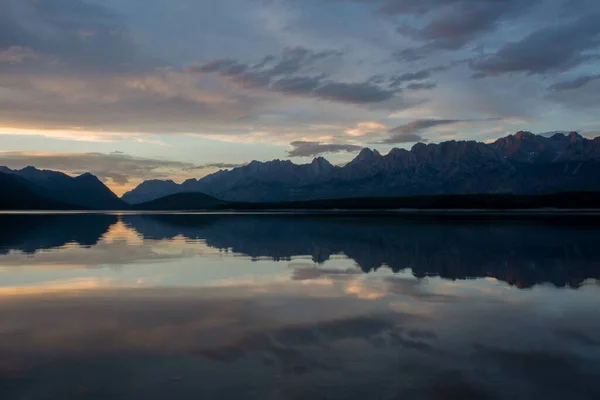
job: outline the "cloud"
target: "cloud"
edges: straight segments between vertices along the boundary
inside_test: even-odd
[[[35,53],[31,49],[18,46],[11,46],[4,50],[0,49],[0,63],[14,63],[18,64],[23,62],[24,60],[35,57]]]
[[[554,84],[549,87],[549,90],[553,92],[557,92],[574,90],[582,87],[595,80],[600,79],[600,74],[593,75],[584,75],[573,79],[560,82]]]
[[[254,108],[263,103],[259,96],[250,97],[242,93],[232,93],[216,88],[199,87],[194,76],[184,73],[167,70],[161,70],[146,74],[102,74],[85,76],[74,74],[34,74],[28,75],[0,74],[0,84],[8,95],[0,96],[0,117],[5,127],[34,130],[40,134],[52,130],[74,131],[143,132],[152,133],[161,132],[197,132],[198,125],[224,124],[235,125],[242,118],[247,117]],[[106,132],[99,135],[111,136]]]
[[[597,22],[600,15],[593,14],[583,17],[573,21],[540,29],[515,42],[505,43],[497,52],[469,62],[470,68],[476,73],[475,77],[513,73],[524,73],[530,75],[563,72],[586,62],[597,59],[599,55],[588,53],[600,46],[600,41],[598,37],[600,33],[600,26]]]
[[[493,31],[505,20],[516,15],[522,14],[525,9],[539,2],[540,0],[525,1],[517,0],[404,0],[346,0],[357,2],[375,4],[381,14],[388,16],[397,16],[404,17],[397,31],[404,36],[416,42],[425,43],[421,46],[408,48],[397,53],[400,58],[407,61],[414,61],[428,56],[438,50],[457,50]]]
[[[436,84],[428,80],[433,77],[433,73],[445,71],[469,61],[467,58],[450,62],[449,63],[415,71],[416,72],[408,72],[401,74],[393,75],[389,78],[390,86],[398,88],[406,83],[410,84],[405,88],[415,90],[416,86],[423,89],[429,89],[434,88]],[[409,49],[405,49],[404,51],[394,52],[393,56],[400,61],[405,61],[405,58],[413,59],[414,58],[418,59],[419,58],[418,54],[406,55],[410,53],[419,53],[419,50]]]
[[[53,55],[61,64],[61,68],[68,69],[74,68],[101,71],[127,70],[134,66],[153,65],[151,61],[142,56],[124,21],[117,13],[105,6],[79,0],[37,1],[4,0],[0,5],[0,49],[6,47],[24,49],[41,54]]]
[[[427,140],[421,134],[413,133],[395,133],[392,137],[384,139],[381,143],[390,144],[400,144],[409,143],[426,142]]]
[[[564,81],[551,86],[547,90],[545,98],[551,101],[559,104],[565,107],[571,114],[580,113],[584,110],[589,110],[592,112],[597,109],[600,98],[600,78],[589,75],[570,80]],[[596,123],[591,123],[591,126],[596,126]],[[582,124],[578,120],[576,124]]]
[[[210,73],[217,72],[223,75],[228,76],[233,76],[241,74],[246,71],[247,67],[246,65],[238,63],[237,61],[229,59],[216,59],[199,66],[193,66],[189,67],[188,71],[194,73]]]
[[[232,81],[248,89],[258,88],[287,95],[309,97],[335,102],[354,104],[380,103],[392,99],[399,91],[392,87],[383,87],[371,81],[359,82],[342,82],[331,79],[327,74],[305,75],[316,62],[340,57],[343,53],[331,50],[318,52],[301,47],[285,48],[279,57],[268,56],[254,66],[231,59],[222,59],[212,60],[200,65],[193,65],[186,70],[190,73],[199,74],[206,74],[215,73]]]
[[[487,124],[488,122],[501,121],[504,119],[502,118],[492,117],[494,118],[474,119],[423,119],[415,120],[392,129],[388,132],[392,135],[381,143],[390,144],[395,144],[421,142],[427,142],[428,140],[422,136],[422,133],[432,128],[444,126],[449,126],[457,124]]]
[[[379,122],[375,121],[363,121],[356,124],[355,127],[345,130],[345,134],[356,137],[375,134],[387,131],[387,129],[385,125]]]
[[[414,90],[412,91],[421,90],[427,90],[434,89],[438,85],[434,82],[414,82],[409,84],[406,88],[409,90]]]
[[[396,90],[384,89],[378,86],[366,82],[360,83],[328,82],[314,91],[315,95],[322,99],[347,103],[362,104],[383,102],[391,99],[396,95]]]
[[[517,1],[511,0],[330,0],[341,2],[355,2],[359,3],[372,4],[377,6],[379,12],[390,16],[405,15],[413,15],[421,17],[430,14],[434,13],[440,9],[449,8],[452,10],[469,5],[474,6],[481,5],[489,7],[493,7],[497,3],[511,3]]]
[[[309,95],[321,84],[323,77],[291,77],[283,78],[274,82],[271,86],[271,89],[279,92],[287,94],[302,95]]]
[[[454,6],[434,19],[422,28],[415,28],[405,25],[400,27],[398,31],[419,41],[427,42],[427,47],[433,49],[456,50],[461,48],[483,34],[494,30],[500,21],[508,16],[519,12],[535,3],[537,1],[505,0],[501,1],[493,0],[485,0],[481,1],[457,1],[443,2],[446,4],[454,2]]]
[[[426,141],[421,134],[423,132],[431,128],[444,125],[452,125],[460,122],[464,122],[463,120],[449,119],[423,119],[419,120],[415,120],[403,125],[397,127],[390,130],[391,137],[385,139],[382,143],[390,144],[413,143]]]
[[[324,144],[319,142],[303,141],[295,141],[289,144],[294,148],[287,153],[291,157],[312,157],[327,153],[339,153],[344,152],[351,153],[360,151],[363,147],[362,146],[347,144]]]
[[[232,59],[219,59],[211,60],[203,64],[190,66],[187,71],[191,73],[216,73],[221,76],[230,78],[235,82],[239,83],[246,87],[267,87],[274,81],[283,77],[290,78],[301,71],[306,70],[313,66],[316,62],[339,57],[344,53],[334,50],[327,50],[318,52],[300,46],[284,48],[281,54],[278,56],[271,55],[264,57],[262,61],[255,65],[248,64]]]
[[[189,169],[191,170],[196,169],[230,169],[240,167],[247,165],[247,163],[208,163],[210,164],[205,164],[197,166]]]
[[[259,1],[242,4],[235,0],[212,3],[183,0],[184,6],[167,10],[161,2],[76,0],[36,1],[0,0],[0,131],[37,134],[59,139],[129,141],[149,135],[191,134],[232,142],[270,142],[269,157],[276,157],[274,146],[284,146],[295,140],[334,142],[337,135],[361,121],[385,121],[388,116],[410,107],[414,119],[448,115],[464,118],[481,118],[489,115],[524,116],[539,122],[539,130],[553,130],[554,121],[539,118],[554,100],[549,86],[566,78],[542,80],[522,74],[509,85],[507,80],[470,80],[468,72],[486,76],[495,74],[489,65],[509,41],[520,42],[526,35],[549,26],[571,26],[575,35],[564,35],[566,46],[583,43],[582,58],[592,60],[596,48],[594,35],[579,34],[576,28],[582,14],[596,15],[598,2],[578,0],[568,3],[568,13],[561,15],[566,0],[327,0],[320,2]],[[592,120],[597,103],[590,103],[591,90],[586,98],[585,110],[565,118]],[[473,59],[470,64],[480,69],[434,67],[450,65],[460,59]],[[576,74],[598,75],[598,69],[590,62]],[[174,151],[184,151],[185,140],[161,139],[175,145]],[[427,57],[424,61],[408,65],[397,61]],[[388,129],[375,132],[374,140],[379,140]],[[320,131],[311,127],[319,125],[336,126]],[[9,141],[14,138],[1,135],[0,140]],[[343,17],[343,25],[331,16]]]
[[[392,85],[397,86],[401,85],[403,83],[413,81],[419,81],[427,79],[431,77],[431,69],[427,69],[414,72],[410,72],[406,73],[396,76],[391,77]]]

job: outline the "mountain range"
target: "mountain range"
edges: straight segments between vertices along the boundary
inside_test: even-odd
[[[222,170],[199,179],[190,179],[180,184],[167,180],[148,180],[119,198],[94,175],[87,173],[74,177],[61,172],[37,169],[31,166],[18,170],[0,167],[0,209],[93,209],[97,210],[142,209],[181,209],[220,208],[234,204],[246,209],[249,203],[267,203],[304,202],[316,200],[426,196],[486,194],[541,195],[560,192],[600,192],[600,137],[588,140],[575,132],[567,134],[557,133],[549,137],[521,131],[490,143],[471,141],[449,141],[436,144],[417,143],[410,150],[393,149],[385,156],[374,150],[364,149],[350,162],[343,166],[335,166],[322,157],[315,158],[310,164],[297,165],[288,160],[254,161],[244,166],[228,170]],[[304,203],[286,203],[291,206]]]
[[[247,165],[229,170],[222,170],[200,179],[191,179],[179,184],[169,180],[147,180],[121,198],[129,204],[138,204],[179,193],[200,192],[226,201],[241,202],[273,202],[362,197],[408,196],[452,194],[541,194],[565,191],[600,191],[600,137],[588,140],[575,132],[567,134],[557,133],[549,137],[521,131],[490,143],[471,141],[449,141],[436,144],[417,143],[409,150],[395,148],[384,156],[375,150],[363,149],[354,160],[342,167],[334,166],[322,157],[315,158],[310,164],[298,165],[286,159],[263,162],[254,161]]]

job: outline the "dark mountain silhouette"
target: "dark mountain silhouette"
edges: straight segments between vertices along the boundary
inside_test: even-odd
[[[81,207],[93,209],[127,209],[127,204],[119,198],[95,176],[89,173],[74,177],[68,175],[60,172],[47,170],[40,170],[31,166],[18,170],[13,170],[3,167],[2,171],[17,176],[26,180],[26,184],[33,193],[58,202],[71,204],[77,207]]]
[[[134,209],[141,210],[196,210],[213,209],[218,208],[226,203],[213,197],[200,193],[179,193],[167,196],[149,202],[136,205]]]
[[[77,243],[83,246],[91,246],[97,244],[99,240],[118,219],[115,215],[95,214],[0,214],[0,254],[5,254],[12,250],[21,251],[27,253],[34,253],[39,250],[51,249],[63,246],[69,243]]]
[[[600,233],[596,228],[599,221],[597,216],[587,217],[543,217],[522,219],[518,217],[493,217],[473,219],[467,216],[452,216],[442,219],[425,216],[367,216],[358,214],[300,215],[247,215],[206,214],[202,215],[129,215],[123,217],[124,223],[133,228],[147,239],[161,240],[170,239],[180,235],[193,240],[204,240],[209,246],[256,258],[267,257],[277,260],[290,260],[296,256],[311,256],[314,262],[323,263],[334,255],[342,253],[355,261],[365,273],[385,267],[397,273],[410,268],[416,277],[437,276],[451,280],[492,277],[522,288],[528,288],[538,284],[551,283],[559,287],[568,286],[576,288],[588,279],[600,279],[600,254],[597,250]]]
[[[241,211],[260,210],[386,210],[403,209],[430,210],[509,210],[542,209],[600,209],[600,192],[567,192],[539,195],[521,195],[499,194],[418,196],[391,197],[350,198],[340,199],[285,202],[248,202],[244,203],[226,202],[214,198],[201,193],[177,193],[176,194],[133,206],[137,210],[159,211],[164,210],[237,210]]]
[[[572,132],[567,135],[561,133],[557,133],[550,137],[545,137],[528,132],[520,131],[515,134],[499,139],[489,146],[497,150],[508,159],[519,162],[536,163],[600,161],[600,137],[590,140],[584,138],[576,132]]]
[[[171,181],[161,181],[155,180],[143,183],[135,189],[123,195],[122,199],[131,204],[150,201],[162,197],[177,193],[192,192],[206,193],[217,198],[227,197],[231,200],[242,201],[247,201],[251,199],[276,200],[289,197],[287,193],[291,186],[306,185],[321,177],[326,176],[337,168],[320,156],[314,159],[311,164],[297,165],[288,160],[276,160],[265,162],[254,161],[245,166],[229,170],[222,170],[198,180],[190,179],[178,185]]]
[[[171,180],[147,180],[138,185],[135,191],[131,191],[125,194],[122,199],[131,204],[139,204],[180,192],[182,187]]]
[[[14,175],[0,172],[0,210],[65,210],[79,208],[73,205],[51,199],[38,194],[31,188],[32,185],[24,179]]]
[[[253,162],[243,167],[220,171],[198,180],[192,179],[178,185],[170,181],[153,181],[151,185],[144,183],[123,196],[124,200],[133,204],[183,192],[201,192],[226,201],[245,202],[285,201],[361,197],[501,193],[524,194],[540,194],[567,191],[600,191],[600,180],[594,177],[600,176],[600,138],[589,140],[574,132],[546,137],[526,132],[519,132],[488,144],[471,141],[450,141],[437,144],[415,144],[411,150],[394,149],[384,156],[373,150],[365,149],[352,161],[343,167],[334,167],[322,158],[315,159],[311,164],[297,165],[289,161]]]

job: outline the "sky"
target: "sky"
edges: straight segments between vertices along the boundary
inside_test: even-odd
[[[417,142],[436,143],[447,139],[489,141],[523,129],[538,133],[575,130],[591,138],[600,133],[600,1],[594,0],[77,0],[0,0],[0,164],[19,169],[28,165],[75,174],[92,171],[119,195],[147,179],[172,179],[178,182],[257,160],[287,159],[303,164],[320,155],[337,165],[350,161],[363,146],[386,153],[394,147],[409,148]]]

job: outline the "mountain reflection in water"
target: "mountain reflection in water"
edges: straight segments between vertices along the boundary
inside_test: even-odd
[[[534,219],[393,217],[389,215],[362,216],[345,213],[320,215],[220,214],[134,215],[73,214],[65,215],[0,215],[0,399],[7,399],[339,399],[600,399],[600,306],[600,263],[598,223],[591,218],[540,218]]]
[[[74,243],[84,246],[94,246],[116,226],[146,240],[163,241],[181,237],[191,241],[202,241],[210,247],[256,258],[271,258],[276,261],[288,261],[298,256],[310,256],[315,264],[323,264],[337,254],[351,258],[366,274],[384,267],[396,272],[410,269],[416,277],[438,276],[450,280],[491,277],[521,288],[529,288],[541,283],[550,283],[558,287],[569,286],[575,289],[589,279],[600,280],[600,252],[597,247],[600,242],[600,229],[595,229],[594,221],[574,223],[566,218],[536,221],[466,220],[435,221],[429,218],[412,219],[345,215],[275,215],[233,214],[115,215],[6,215],[0,216],[0,255],[12,250],[33,254],[38,251],[51,249]]]

